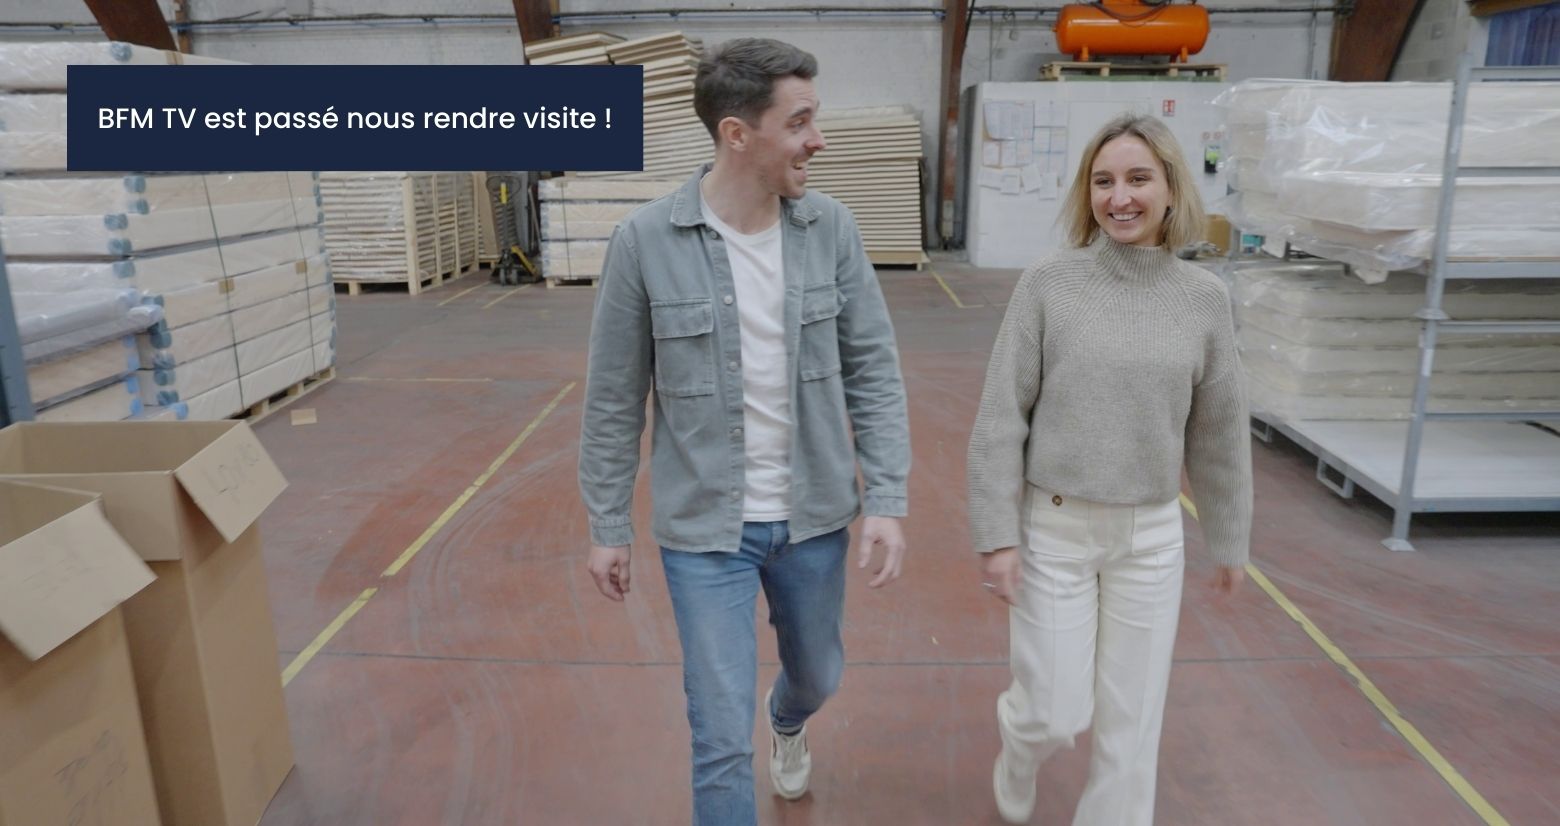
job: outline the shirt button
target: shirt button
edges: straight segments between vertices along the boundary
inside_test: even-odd
[[[732,433],[735,436],[741,436],[743,433],[743,429],[741,426],[733,428]]]
[[[729,494],[729,498],[733,500],[737,500],[741,497],[741,493],[733,489]]]
[[[1054,506],[1058,506],[1062,505],[1063,499],[1058,495],[1053,495],[1052,500],[1051,500]]]
[[[719,234],[716,230],[712,229],[708,229],[707,234],[708,238],[712,240],[719,240]]]
[[[734,297],[730,295],[725,295],[722,299],[723,303],[727,305],[731,305],[734,301]]]
[[[733,371],[737,371],[740,367],[739,362],[735,361],[729,361],[728,364],[728,368]]]

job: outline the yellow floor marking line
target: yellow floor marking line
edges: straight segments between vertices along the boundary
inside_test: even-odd
[[[968,309],[985,305],[965,305],[939,273],[932,271],[931,274],[944,291],[949,297],[957,308],[962,309]]]
[[[377,586],[366,589],[317,635],[314,640],[293,659],[282,673],[282,683],[284,688],[344,626],[355,614],[359,612],[378,591]]]
[[[523,285],[508,291],[484,305],[482,309],[487,309],[493,306],[520,291],[527,289],[530,285]]]
[[[471,292],[484,286],[483,284],[479,284],[467,288],[448,298],[438,303],[435,307],[442,307]]]
[[[1244,568],[1247,574],[1312,640],[1328,657],[1349,676],[1359,690],[1404,739],[1442,778],[1465,803],[1489,826],[1509,826],[1508,822],[1398,710],[1395,706],[1347,655],[1328,637],[1267,577],[1249,562]],[[1180,503],[1194,519],[1199,519],[1195,504],[1183,492],[1180,496]]]
[[[435,377],[380,377],[361,376],[357,377],[347,377],[346,381],[363,382],[404,382],[427,383],[490,383],[495,380],[491,378],[467,378],[451,377],[447,378]]]
[[[575,386],[577,382],[570,382],[551,401],[466,490],[463,494],[434,521],[381,576],[385,578],[395,575],[431,540],[518,449]],[[288,664],[282,674],[282,682],[285,687],[378,592],[378,586],[365,589]]]
[[[521,433],[455,501],[383,572],[382,577],[391,577],[397,574],[458,512],[518,449],[576,385],[570,381]]]

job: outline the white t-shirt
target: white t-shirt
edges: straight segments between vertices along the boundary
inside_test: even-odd
[[[746,482],[743,520],[758,522],[783,521],[789,519],[790,483],[790,437],[791,419],[784,322],[784,281],[780,222],[756,234],[741,234],[719,219],[701,197],[704,220],[723,236],[731,268],[739,313],[744,405],[745,474]]]

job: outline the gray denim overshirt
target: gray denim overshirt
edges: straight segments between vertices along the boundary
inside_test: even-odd
[[[740,545],[745,488],[744,408],[739,318],[725,242],[703,219],[699,184],[708,166],[695,173],[678,191],[637,209],[612,232],[599,282],[592,326],[578,478],[594,543],[613,547],[632,543],[631,508],[649,391],[654,387],[651,475],[654,540],[663,547],[689,552],[736,551]],[[891,319],[851,211],[832,198],[809,190],[800,200],[782,199],[784,316],[791,410],[791,542],[798,542],[845,527],[858,515],[905,516],[910,450],[905,396]],[[864,500],[857,486],[857,460],[865,487]]]

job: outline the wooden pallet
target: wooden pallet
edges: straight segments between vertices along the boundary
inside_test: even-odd
[[[913,267],[918,272],[931,262],[923,251],[908,252],[888,251],[868,251],[868,258],[875,267]]]
[[[545,281],[547,289],[560,288],[595,288],[598,276],[583,276],[581,277],[547,277]]]
[[[251,424],[256,423],[330,381],[336,377],[336,367],[331,366],[265,399],[250,405],[247,409],[230,418],[246,420]]]
[[[354,279],[333,277],[333,283],[339,286],[346,286],[348,296],[359,296],[365,287],[379,287],[397,291],[404,289],[411,295],[416,295],[423,291],[460,277],[477,268],[482,262],[472,261],[455,270],[448,271],[441,274],[424,276],[416,281],[404,279],[386,280]]]
[[[1040,80],[1084,79],[1089,80],[1111,80],[1156,78],[1163,79],[1167,78],[1221,82],[1226,78],[1227,64],[1202,64],[1180,63],[1149,64],[1098,62],[1064,62],[1046,63],[1041,69]]]

